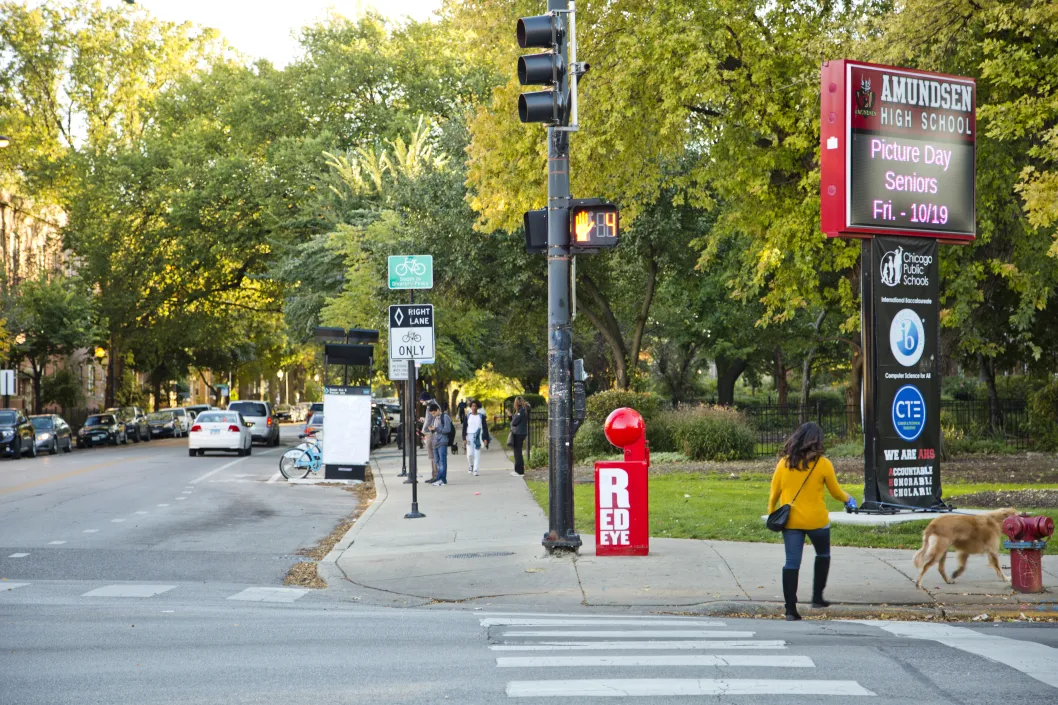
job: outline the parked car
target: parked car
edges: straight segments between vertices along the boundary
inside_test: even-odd
[[[125,427],[114,414],[104,413],[89,416],[79,431],[77,437],[77,448],[83,448],[106,443],[110,445],[127,444],[128,440]]]
[[[399,404],[383,403],[380,406],[386,415],[391,431],[396,432],[402,423],[402,410]]]
[[[390,430],[388,421],[382,409],[377,405],[373,404],[371,408],[371,447],[374,448],[388,444],[390,435]]]
[[[289,422],[293,420],[293,411],[291,406],[287,404],[276,404],[274,411],[276,419],[281,422]]]
[[[187,411],[194,413],[196,417],[202,413],[202,412],[210,410],[214,408],[207,404],[199,404],[197,405],[188,405],[184,407]]]
[[[51,414],[31,416],[30,420],[36,432],[36,445],[38,451],[45,451],[54,456],[61,450],[65,453],[72,452],[74,442],[72,430],[63,418],[57,415]]]
[[[293,406],[293,420],[298,423],[305,423],[310,415],[309,410],[311,406],[311,402],[300,402]]]
[[[1,409],[0,414],[0,449],[5,455],[9,454],[16,460],[27,454],[35,458],[37,454],[36,433],[33,425],[21,410],[11,409]]]
[[[193,418],[189,413],[185,407],[176,407],[172,408],[161,409],[158,411],[167,411],[172,412],[174,420],[179,428],[179,433],[174,437],[186,436],[189,431]]]
[[[312,414],[303,431],[303,435],[308,436],[314,435],[323,430],[323,422],[324,416],[322,411]]]
[[[253,441],[262,442],[266,445],[279,446],[279,424],[275,418],[270,404],[262,400],[240,400],[229,403],[227,410],[240,413],[245,420],[253,424],[251,433]]]
[[[112,408],[105,410],[105,413],[112,413],[125,425],[127,436],[136,443],[142,441],[148,441],[151,439],[150,428],[145,412],[138,407],[132,406],[128,407]]]
[[[163,438],[167,437],[178,438],[183,435],[182,428],[173,410],[158,410],[147,415],[147,419],[150,427],[150,433],[152,438]]]
[[[199,415],[190,430],[188,447],[190,456],[203,456],[206,450],[219,450],[235,452],[240,456],[250,455],[252,447],[252,432],[253,422],[247,422],[240,413],[233,411],[205,411]]]

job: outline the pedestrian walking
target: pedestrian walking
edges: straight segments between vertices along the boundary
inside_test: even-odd
[[[518,396],[514,401],[514,411],[511,421],[511,442],[508,444],[513,446],[515,458],[515,466],[512,475],[523,476],[525,471],[523,453],[523,445],[528,434],[529,407],[522,397]]]
[[[485,414],[480,411],[479,401],[471,400],[469,407],[469,412],[462,426],[462,436],[468,460],[468,471],[477,477],[479,473],[480,457],[482,445],[487,448],[491,440]]]
[[[433,445],[437,472],[436,480],[432,484],[436,486],[442,486],[447,484],[447,472],[448,448],[449,440],[454,432],[452,421],[448,413],[442,410],[439,404],[432,402],[428,408],[428,412],[435,420],[431,427],[431,433],[434,437]]]
[[[429,405],[435,403],[430,393],[424,392],[419,396],[419,401],[424,407],[424,416],[422,420],[422,426],[419,434],[430,461],[431,467],[431,477],[425,481],[429,483],[437,482],[437,469],[434,451],[434,435],[432,432],[432,427],[435,422],[434,418],[429,412]]]
[[[785,557],[782,579],[786,621],[796,621],[801,619],[796,607],[800,565],[806,536],[811,542],[816,552],[811,606],[818,608],[830,606],[823,596],[830,567],[830,532],[829,517],[824,498],[824,486],[834,498],[854,509],[856,505],[855,499],[842,490],[837,481],[833,465],[824,455],[824,433],[816,423],[810,422],[801,426],[786,442],[772,479],[768,507],[769,519],[778,510],[785,510],[789,514],[782,529]]]
[[[467,412],[468,405],[465,399],[461,399],[458,404],[457,409],[458,413],[458,417],[461,425],[465,424],[466,420]]]

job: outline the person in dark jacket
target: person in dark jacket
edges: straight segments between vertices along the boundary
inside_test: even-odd
[[[515,466],[512,474],[520,476],[524,475],[523,445],[528,434],[529,412],[529,405],[519,396],[514,399],[514,411],[511,421],[511,432],[515,458]]]
[[[468,460],[468,471],[475,476],[479,475],[480,456],[482,447],[488,447],[491,440],[485,414],[480,411],[480,403],[476,400],[471,400],[469,407],[469,411],[462,426],[462,436]]]
[[[433,446],[437,469],[436,481],[430,483],[436,486],[443,486],[447,484],[447,459],[449,440],[454,432],[452,421],[448,413],[443,411],[438,403],[434,402],[428,406],[428,412],[434,421],[429,430],[434,436]]]

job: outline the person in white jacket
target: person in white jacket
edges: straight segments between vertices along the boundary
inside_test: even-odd
[[[483,446],[487,448],[491,440],[485,415],[480,409],[478,400],[472,400],[465,421],[462,425],[462,435],[468,460],[468,471],[477,477],[479,473],[480,455]]]

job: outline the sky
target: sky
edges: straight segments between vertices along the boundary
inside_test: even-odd
[[[441,0],[137,0],[137,4],[158,18],[171,21],[187,21],[218,29],[228,42],[240,51],[252,57],[267,58],[280,68],[294,59],[297,46],[294,36],[300,28],[326,16],[331,9],[344,16],[354,18],[369,8],[378,10],[385,16],[395,19],[410,17],[417,20],[426,20],[441,6]]]

